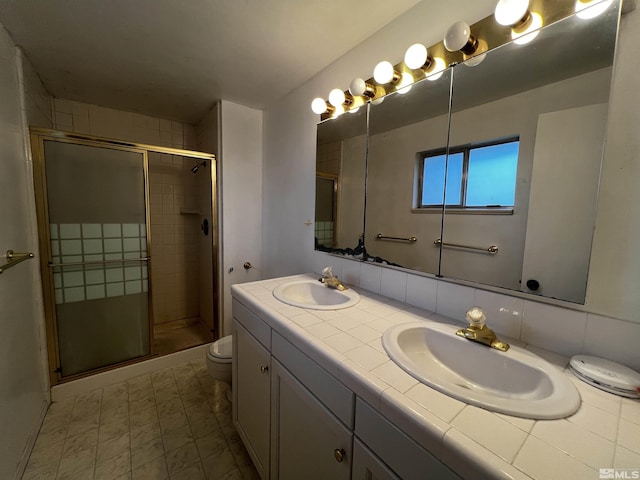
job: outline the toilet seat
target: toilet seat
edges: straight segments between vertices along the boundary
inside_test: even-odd
[[[219,339],[211,344],[207,352],[207,356],[212,362],[219,363],[232,363],[232,351],[233,347],[232,340],[232,336],[228,335]]]

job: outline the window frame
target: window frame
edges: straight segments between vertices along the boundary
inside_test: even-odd
[[[513,214],[515,207],[515,197],[513,206],[465,206],[467,193],[468,175],[470,156],[471,151],[477,149],[492,146],[501,145],[507,143],[517,142],[520,149],[520,135],[507,137],[483,142],[465,144],[447,148],[445,147],[423,151],[417,153],[418,165],[418,188],[414,207],[411,212],[418,213],[440,213],[443,209],[451,213],[472,213],[495,214]],[[447,163],[449,157],[458,153],[463,153],[462,166],[462,172],[460,190],[461,204],[446,204],[444,201],[440,204],[422,204],[423,191],[424,185],[424,163],[427,158],[445,155]]]

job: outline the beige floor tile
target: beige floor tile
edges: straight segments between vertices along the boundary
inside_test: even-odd
[[[205,472],[203,466],[199,460],[198,462],[177,473],[176,473],[171,476],[171,480],[207,480]]]
[[[116,456],[110,458],[102,462],[99,459],[95,468],[94,480],[110,480],[124,475],[130,472],[131,466],[130,451],[129,449]]]
[[[196,445],[201,459],[205,459],[227,448],[228,446],[223,434],[218,430],[217,430],[207,436],[196,439]]]
[[[203,460],[203,465],[208,479],[222,479],[225,475],[229,474],[232,470],[237,469],[234,458],[230,450],[227,448],[210,456],[207,459]]]
[[[132,480],[164,480],[168,478],[168,473],[165,456],[161,456],[138,467],[134,467],[132,471]]]
[[[27,466],[23,480],[106,480],[184,480],[228,480],[241,479],[258,480],[258,475],[233,425],[231,405],[225,396],[230,386],[210,379],[204,360],[147,374],[52,405],[47,413]]]
[[[155,459],[164,455],[164,450],[161,438],[156,438],[148,442],[140,445],[132,449],[131,454],[131,464],[133,469],[150,462]]]
[[[97,463],[101,463],[112,458],[119,456],[126,452],[130,452],[130,436],[128,432],[120,436],[98,444],[96,460]]]
[[[174,450],[166,452],[167,465],[170,476],[185,469],[195,463],[200,461],[197,449],[194,442],[190,442]]]

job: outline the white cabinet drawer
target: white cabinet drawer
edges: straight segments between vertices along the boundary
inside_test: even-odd
[[[430,453],[415,442],[362,400],[357,397],[356,402],[356,410],[355,433],[373,452],[377,456],[403,480],[459,480],[459,477]]]

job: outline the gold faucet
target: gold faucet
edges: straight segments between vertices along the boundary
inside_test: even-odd
[[[348,289],[332,272],[332,267],[329,266],[324,268],[322,272],[322,277],[318,280],[327,286],[327,287],[339,290],[339,291],[343,291]]]
[[[486,316],[479,307],[472,307],[466,314],[466,319],[470,323],[468,327],[457,331],[456,335],[460,336],[472,341],[477,342],[502,351],[505,352],[510,348],[510,345],[499,340],[494,332],[485,325]]]

